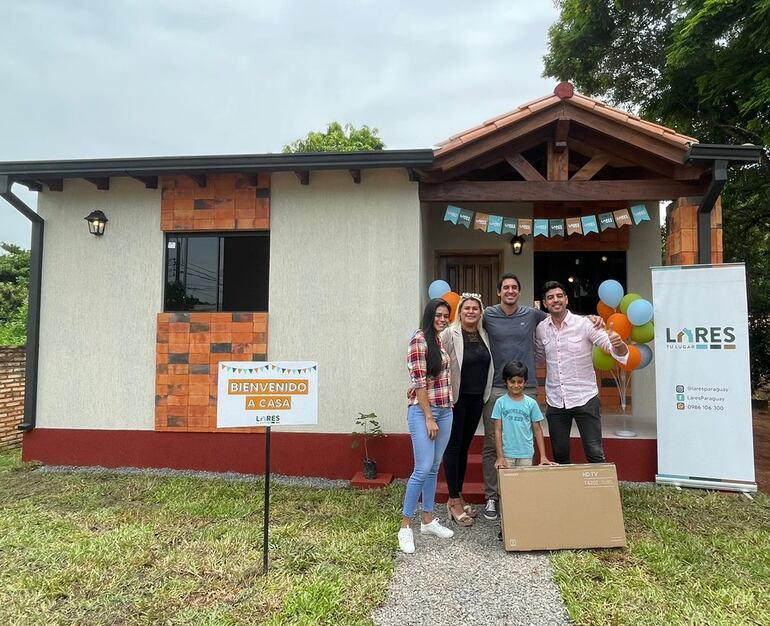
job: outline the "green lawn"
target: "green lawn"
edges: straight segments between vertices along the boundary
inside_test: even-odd
[[[667,488],[622,488],[622,499],[629,545],[627,550],[565,551],[554,554],[551,559],[557,581],[572,618],[577,625],[661,625],[676,624],[731,625],[748,624],[765,626],[770,624],[770,498],[759,493],[753,502],[739,495]]]
[[[17,453],[0,453],[0,621],[1,625],[102,624],[367,624],[370,611],[384,600],[392,570],[401,489],[377,491],[325,490],[271,485],[270,575],[262,578],[263,483],[180,477],[176,478],[107,473],[40,473],[21,466]]]

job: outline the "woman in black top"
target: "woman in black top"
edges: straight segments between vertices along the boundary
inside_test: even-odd
[[[479,295],[463,293],[459,303],[457,318],[452,325],[441,333],[441,341],[450,358],[453,410],[454,417],[450,439],[443,457],[444,468],[449,494],[447,509],[448,516],[462,526],[471,526],[477,514],[474,508],[467,504],[462,497],[462,489],[466,472],[468,452],[480,419],[485,401],[489,398],[494,373],[487,335],[482,325],[483,306]]]

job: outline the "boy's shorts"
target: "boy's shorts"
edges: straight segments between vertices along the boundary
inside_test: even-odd
[[[512,468],[518,466],[533,466],[533,458],[504,458],[507,468]]]

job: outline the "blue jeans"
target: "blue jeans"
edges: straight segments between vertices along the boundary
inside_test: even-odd
[[[452,409],[448,407],[431,407],[431,411],[439,429],[438,435],[432,441],[428,436],[424,413],[419,405],[410,405],[407,414],[407,420],[413,447],[414,463],[414,469],[407,482],[402,512],[404,517],[412,517],[416,511],[418,499],[422,494],[423,512],[433,512],[439,466],[450,437],[452,426]]]

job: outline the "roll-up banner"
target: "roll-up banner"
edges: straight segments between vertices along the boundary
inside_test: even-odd
[[[658,466],[656,482],[691,487],[750,492],[756,491],[753,447],[747,303],[744,264],[652,267],[652,279],[655,331],[655,354]]]

